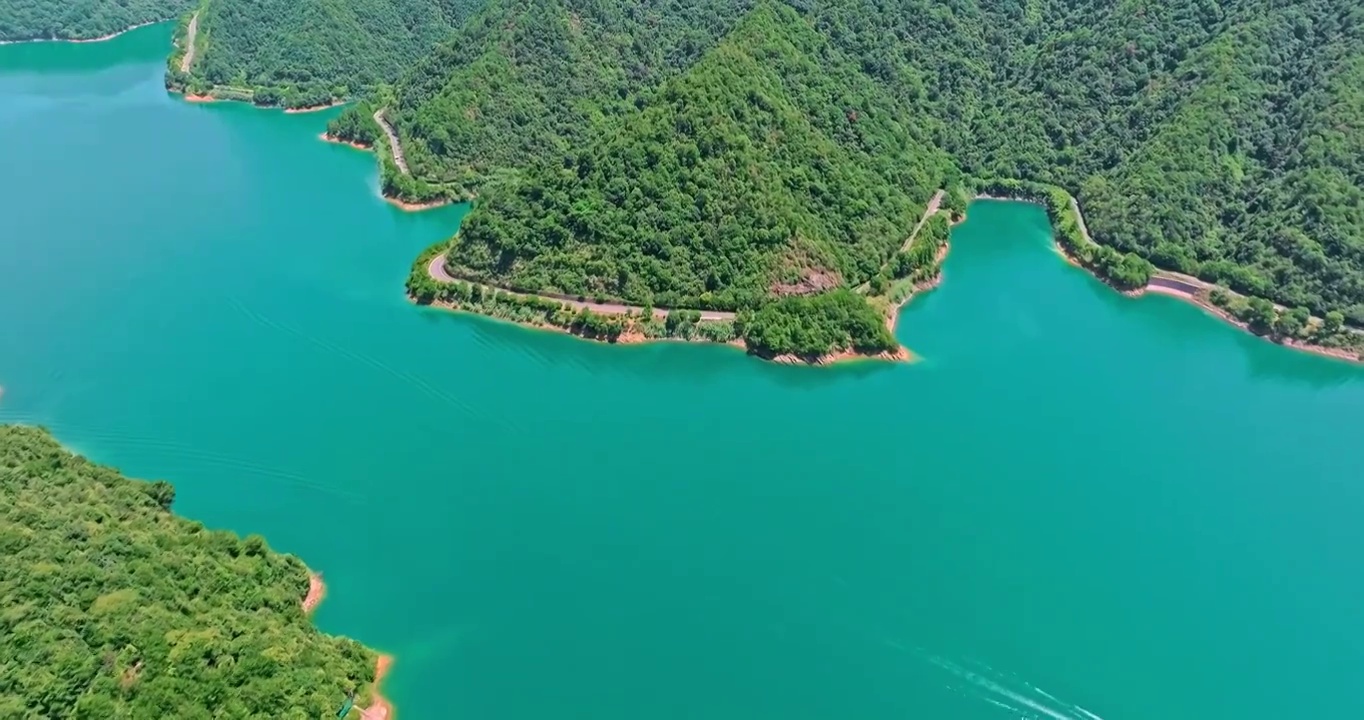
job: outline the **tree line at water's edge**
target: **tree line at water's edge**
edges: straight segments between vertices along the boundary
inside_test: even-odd
[[[304,614],[300,602],[309,586],[307,570],[297,558],[273,552],[259,536],[240,537],[178,517],[170,511],[175,492],[168,483],[135,481],[64,450],[44,429],[0,425],[0,593],[0,717],[126,718],[332,718],[352,690],[366,701],[375,670],[376,653],[351,640],[323,635]]]
[[[431,50],[482,5],[482,0],[203,0],[197,4],[199,18],[196,59],[186,73],[175,62],[167,67],[167,86],[196,95],[211,95],[269,106],[300,108],[323,106],[395,81],[409,66]],[[184,43],[184,22],[176,42]]]
[[[186,11],[193,4],[193,0],[6,0],[0,3],[0,42],[32,40],[88,40],[116,34],[134,26],[171,19]]]
[[[808,297],[790,297],[738,312],[732,319],[706,319],[700,310],[675,308],[659,313],[649,304],[624,313],[608,313],[576,308],[559,299],[512,291],[469,280],[439,282],[428,274],[428,264],[450,246],[442,241],[424,251],[413,265],[406,284],[408,295],[419,304],[439,304],[527,325],[558,328],[582,337],[612,342],[631,336],[646,340],[696,340],[718,343],[740,342],[749,352],[768,358],[787,356],[815,363],[834,351],[849,351],[867,356],[897,351],[899,346],[887,328],[884,315],[849,290],[843,289]],[[600,301],[606,298],[579,296],[579,301]]]

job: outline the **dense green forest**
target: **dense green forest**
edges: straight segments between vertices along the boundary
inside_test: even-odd
[[[489,0],[489,6],[405,76],[393,114],[413,173],[442,182],[474,183],[495,171],[568,150],[592,131],[595,122],[633,110],[631,95],[689,67],[728,32],[751,4],[751,0],[644,0],[627,4],[608,0]]]
[[[0,639],[0,718],[331,718],[351,690],[365,694],[375,671],[376,654],[351,640],[321,635],[304,615],[300,602],[308,587],[307,570],[297,558],[272,552],[259,536],[239,537],[180,518],[169,511],[175,492],[167,482],[137,482],[65,451],[42,429],[0,425]]]
[[[201,93],[218,87],[229,93],[248,94],[256,103],[295,107],[323,104],[396,79],[405,69],[435,47],[481,5],[481,0],[205,0],[200,12],[196,59],[186,76],[170,68],[170,85]]]
[[[1327,0],[1146,0],[1114,4],[1081,0],[785,0],[663,0],[489,0],[479,9],[457,7],[431,26],[407,26],[435,51],[413,50],[365,80],[395,80],[378,102],[398,133],[411,174],[399,177],[386,162],[385,191],[412,199],[479,195],[451,267],[491,281],[655,301],[692,301],[701,307],[749,307],[799,285],[811,291],[878,280],[910,203],[922,203],[923,182],[962,175],[1052,186],[1077,198],[1099,246],[1087,264],[1121,287],[1135,285],[1155,267],[1178,270],[1323,317],[1334,311],[1357,326],[1364,320],[1364,6]],[[357,71],[323,52],[345,47],[345,57],[367,57],[367,51],[326,37],[328,27],[347,42],[375,31],[330,20],[309,22],[301,43],[263,42],[245,21],[234,55],[249,55],[254,44],[293,48],[289,61],[266,52],[254,61],[258,77],[348,91]],[[328,0],[311,0],[265,14],[272,0],[254,2],[273,27],[293,27]],[[356,133],[373,135],[366,108],[346,112],[337,125]],[[220,67],[215,83],[254,82]],[[901,177],[888,174],[887,157],[910,164]],[[799,69],[789,78],[763,65],[770,60]],[[220,12],[246,0],[208,0]],[[397,0],[354,0],[347,9]]]
[[[0,5],[0,42],[36,39],[93,39],[116,33],[137,25],[174,18],[192,6],[194,0],[4,0]]]
[[[852,350],[867,356],[898,349],[899,345],[887,326],[884,315],[860,296],[849,290],[840,288],[829,292],[806,296],[788,296],[768,302],[754,310],[741,312],[736,324],[750,351],[766,356],[793,355],[812,361],[833,350]]]
[[[942,150],[964,174],[1055,185],[1077,197],[1117,285],[1132,284],[1147,271],[1143,259],[1322,316],[1334,310],[1356,325],[1364,319],[1364,7],[1318,0],[1267,3],[1262,0],[1156,0],[1117,4],[1071,0],[948,0],[789,0],[839,59],[829,72],[862,96],[867,83],[914,133],[910,152],[924,152],[923,167]],[[742,305],[759,285],[751,246],[757,227],[778,235],[807,221],[799,210],[773,204],[716,232],[719,242],[688,244],[681,233],[668,239],[704,264],[703,278],[659,277],[657,266],[673,263],[657,240],[656,222],[684,209],[660,195],[658,208],[641,210],[662,178],[728,189],[745,147],[720,149],[725,161],[694,169],[652,167],[653,152],[686,143],[659,123],[698,116],[692,104],[666,108],[668,88],[698,88],[702,76],[732,89],[743,83],[724,76],[762,73],[736,45],[732,33],[745,33],[744,44],[761,47],[787,23],[738,24],[754,4],[748,0],[714,0],[690,5],[662,0],[627,5],[599,0],[491,0],[484,9],[397,83],[391,113],[415,176],[484,191],[460,241],[465,268],[525,284],[589,289],[629,297],[710,295],[702,304]],[[887,245],[863,240],[834,262],[816,252],[813,261],[852,283],[880,259]],[[610,180],[600,167],[578,165],[584,158],[611,163],[645,198],[604,214],[596,203]],[[716,114],[742,125],[767,95],[713,90],[706,96]],[[876,204],[848,214],[864,224],[900,222],[894,205]],[[570,196],[596,215],[589,226],[563,222],[566,209],[550,207]],[[815,124],[839,104],[816,108],[784,84],[790,103]],[[539,229],[549,220],[568,235],[549,239]],[[567,195],[573,171],[585,173]]]
[[[912,110],[896,105],[791,9],[765,3],[691,69],[636,100],[639,110],[592,142],[530,167],[483,201],[462,227],[447,263],[452,274],[534,292],[546,291],[608,297],[657,306],[730,309],[755,306],[769,296],[861,283],[875,274],[901,244],[950,168],[945,156],[916,136]]]

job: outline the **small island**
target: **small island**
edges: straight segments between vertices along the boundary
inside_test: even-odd
[[[294,557],[273,552],[260,536],[239,537],[177,516],[171,510],[176,491],[169,483],[136,481],[64,450],[44,429],[0,425],[0,540],[6,560],[0,567],[0,591],[7,611],[0,643],[0,663],[12,668],[0,698],[0,717],[334,717],[349,701],[371,719],[388,717],[391,709],[376,687],[390,660],[350,639],[322,635],[307,617],[322,596],[321,579]]]

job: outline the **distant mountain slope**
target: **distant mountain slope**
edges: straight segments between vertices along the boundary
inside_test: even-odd
[[[4,0],[0,5],[0,41],[10,41],[40,39],[93,39],[120,32],[136,25],[172,19],[190,8],[195,0]]]
[[[792,9],[762,2],[735,30],[690,69],[637,100],[642,109],[596,125],[582,144],[535,165],[480,203],[467,220],[448,259],[453,272],[523,289],[599,295],[656,305],[732,309],[761,303],[785,284],[815,290],[869,281],[905,239],[933,192],[952,174],[950,161],[929,142],[912,109],[897,104]]]
[[[413,173],[443,183],[474,185],[490,172],[563,151],[576,143],[597,119],[628,111],[630,94],[684,70],[724,35],[751,4],[751,0],[643,0],[629,4],[595,0],[490,0],[488,7],[403,77],[390,116],[399,130]]]
[[[921,138],[947,152],[970,176],[1039,181],[1063,186],[1078,197],[1099,242],[1282,304],[1343,313],[1353,324],[1364,325],[1364,176],[1357,150],[1364,146],[1364,93],[1359,82],[1364,52],[1364,6],[1323,0],[1267,4],[1259,0],[1096,2],[1084,0],[821,0],[790,0],[810,25],[911,116]],[[712,0],[700,6],[657,0],[634,6],[597,0],[493,0],[483,13],[399,83],[391,113],[416,177],[473,190],[536,162],[560,162],[602,132],[596,126],[631,115],[635,104],[724,38],[748,5],[740,0]],[[505,237],[534,234],[528,216],[523,229],[502,226]],[[739,95],[727,100],[735,116],[751,103]],[[610,277],[587,284],[618,286]]]
[[[1158,93],[1170,98],[1172,111],[1150,129],[1143,141],[1128,148],[1113,166],[1093,173],[1079,187],[1099,238],[1116,246],[1143,252],[1162,266],[1187,272],[1290,306],[1307,306],[1319,314],[1338,309],[1356,324],[1364,324],[1364,166],[1359,151],[1364,148],[1364,10],[1322,2],[1305,2],[1245,16],[1176,66]]]
[[[377,84],[396,80],[405,69],[431,50],[481,4],[481,0],[206,0],[199,17],[197,55],[188,77],[179,81],[188,86],[236,88],[255,92],[258,103],[293,105],[320,98],[344,97]]]

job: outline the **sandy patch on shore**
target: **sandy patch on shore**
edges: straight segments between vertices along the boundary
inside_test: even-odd
[[[824,354],[813,358],[807,358],[792,354],[785,354],[777,355],[767,359],[778,364],[799,365],[809,365],[819,367],[831,366],[839,363],[864,361],[909,362],[913,357],[906,347],[900,346],[896,350],[870,354],[861,353],[851,349],[847,349]]]
[[[331,136],[326,131],[317,136],[322,141],[345,146],[364,151],[373,151],[373,146],[353,141],[345,140]]]
[[[211,95],[205,95],[185,94],[183,97],[185,101],[193,103],[207,103],[220,102],[221,100]]]
[[[297,108],[285,108],[283,113],[290,114],[300,114],[316,112],[340,106],[346,104],[340,100],[334,100],[329,103],[320,105],[309,106]]]
[[[388,720],[396,715],[392,703],[380,693],[381,683],[393,664],[393,657],[382,653],[377,660],[375,678],[371,688],[373,698],[369,707],[360,710],[365,720]]]
[[[326,586],[319,573],[309,572],[309,588],[307,593],[301,604],[305,614],[310,614],[324,598],[326,593]]]
[[[1197,296],[1189,291],[1161,285],[1149,284],[1138,291],[1141,293],[1152,293],[1166,295],[1197,303]]]
[[[446,200],[442,200],[423,203],[411,203],[403,201],[399,199],[383,196],[383,199],[390,204],[408,212],[416,212],[441,207],[452,203]]]

